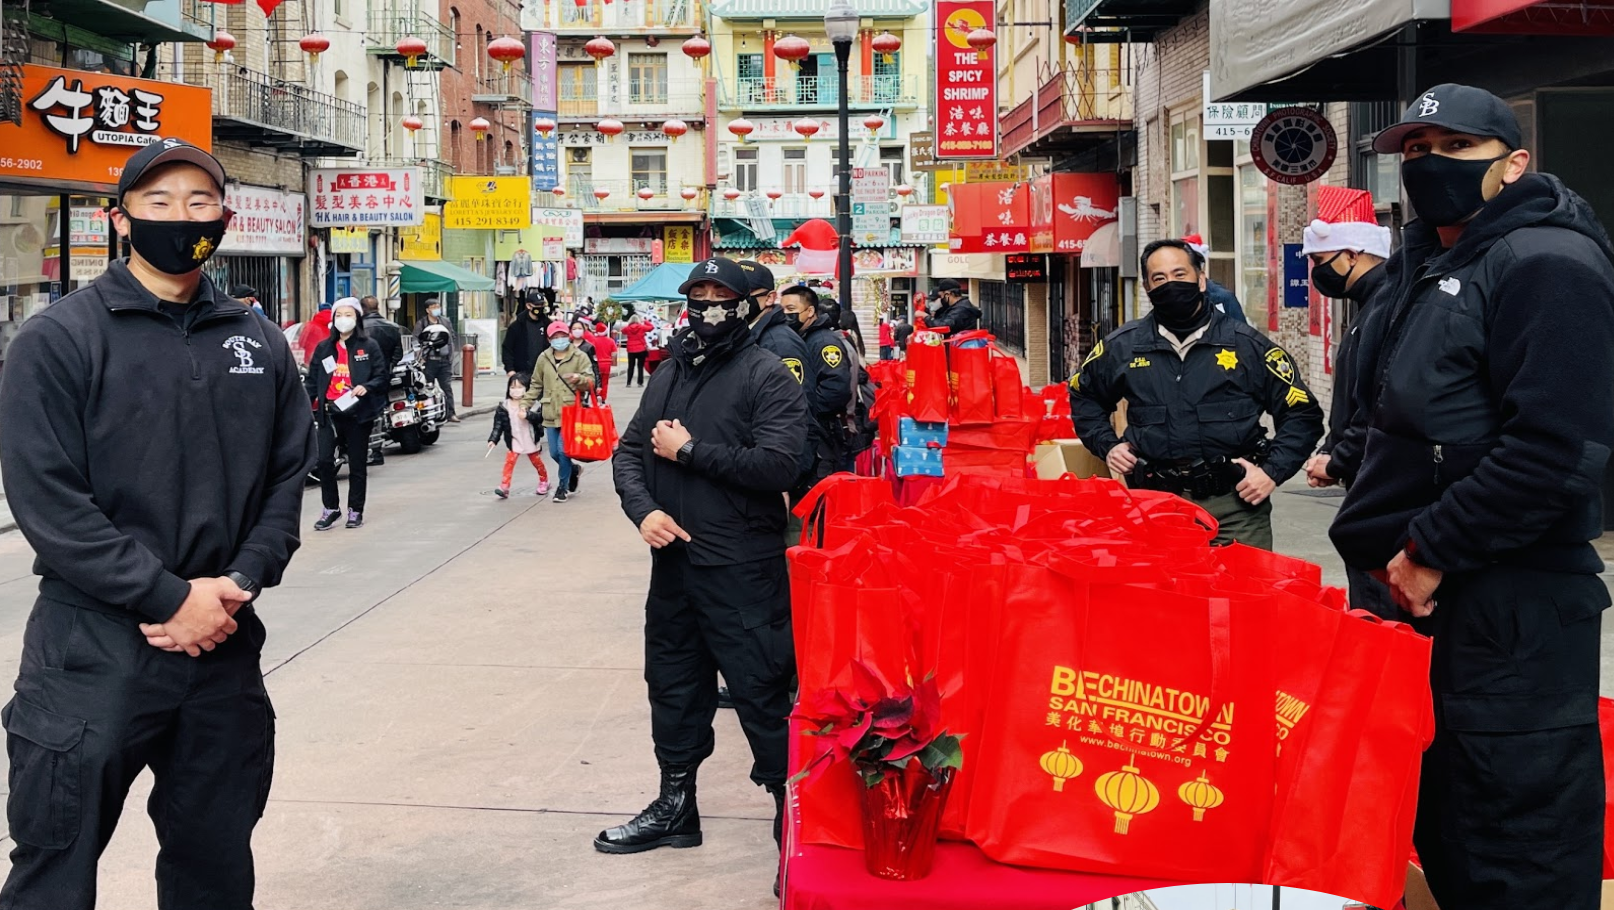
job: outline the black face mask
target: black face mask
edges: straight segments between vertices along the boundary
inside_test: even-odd
[[[1483,193],[1483,181],[1486,174],[1495,163],[1506,158],[1506,154],[1492,159],[1468,160],[1427,153],[1420,157],[1403,161],[1401,168],[1402,180],[1413,208],[1420,219],[1437,227],[1460,224],[1478,212],[1486,203]]]
[[[709,345],[746,327],[749,312],[755,308],[755,301],[749,297],[726,301],[687,299],[690,329],[704,343]]]
[[[1158,323],[1173,331],[1192,327],[1203,307],[1204,293],[1196,281],[1168,281],[1148,291],[1148,294]]]
[[[228,221],[222,218],[212,221],[173,221],[140,219],[124,214],[130,226],[129,242],[142,259],[161,272],[172,275],[182,275],[198,270],[215,252],[226,231]]]
[[[1341,252],[1327,260],[1314,266],[1311,272],[1311,285],[1318,293],[1326,297],[1336,299],[1346,299],[1348,295],[1348,284],[1357,264],[1353,263],[1349,272],[1342,275],[1332,268],[1332,263],[1340,257]]]

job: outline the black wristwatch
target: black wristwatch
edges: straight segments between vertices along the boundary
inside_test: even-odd
[[[695,439],[691,439],[683,444],[677,453],[677,460],[679,464],[688,466],[692,459],[694,448],[696,444]]]
[[[223,576],[233,582],[241,589],[251,595],[248,604],[256,599],[261,590],[261,585],[257,582],[237,571],[229,571]]]

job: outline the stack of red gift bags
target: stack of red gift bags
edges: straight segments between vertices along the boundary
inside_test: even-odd
[[[805,537],[790,559],[801,702],[848,683],[855,660],[896,682],[936,674],[948,730],[963,734],[965,758],[943,818],[943,837],[970,840],[996,862],[1186,881],[1257,881],[1310,889],[1392,907],[1401,895],[1410,848],[1420,757],[1433,734],[1428,641],[1404,626],[1347,611],[1341,592],[1321,586],[1321,570],[1305,562],[1243,547],[1211,548],[1215,522],[1194,504],[1166,494],[1128,490],[1114,482],[952,475],[910,507],[900,507],[883,481],[837,475],[802,504]],[[802,842],[861,847],[857,777],[847,768],[828,768],[797,782]],[[795,772],[815,751],[804,739]]]

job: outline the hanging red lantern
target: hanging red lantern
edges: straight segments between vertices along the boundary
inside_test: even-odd
[[[611,40],[603,36],[598,36],[585,43],[584,50],[599,63],[612,56],[616,53],[616,46]]]
[[[733,188],[728,188],[723,194],[725,199],[732,202],[740,198],[742,195],[741,191]]]
[[[985,60],[988,52],[995,44],[997,40],[995,34],[990,30],[983,27],[971,31],[966,38],[966,42],[976,51],[978,62]]]
[[[733,121],[728,125],[729,131],[739,139],[742,143],[746,141],[746,137],[750,135],[755,130],[755,126],[748,120],[741,118]]]
[[[904,197],[904,198],[913,194],[914,190],[912,186],[905,184],[900,184],[894,187],[894,192],[900,197]]]
[[[680,137],[686,134],[689,130],[688,124],[683,120],[674,118],[668,120],[663,123],[662,128],[663,133],[669,137],[671,141],[675,142]]]
[[[541,117],[533,120],[533,125],[534,131],[547,138],[549,134],[556,130],[557,126],[555,121],[546,117]]]
[[[551,188],[550,192],[558,198],[565,196],[565,191],[563,187],[559,185],[557,185]]]
[[[413,115],[408,115],[402,119],[401,124],[405,129],[412,133],[424,128],[425,124],[421,117]]]
[[[613,118],[607,118],[599,121],[596,126],[597,131],[603,134],[607,137],[607,141],[623,132],[625,128],[624,124],[620,121]]]
[[[593,191],[594,196],[599,200],[604,201],[610,194],[610,190],[602,188],[598,188]]]
[[[636,192],[639,199],[647,201],[653,198],[656,194],[654,190],[649,187],[642,187]]]
[[[894,55],[901,48],[902,42],[900,38],[889,31],[884,31],[873,39],[871,43],[872,50],[881,54],[884,63],[889,64],[894,62]]]
[[[524,58],[526,53],[524,46],[519,40],[508,36],[504,36],[489,42],[487,49],[488,56],[501,64],[504,72],[509,72],[514,62]]]
[[[815,188],[808,191],[808,195],[815,200],[822,198],[825,194],[824,190]]]
[[[396,51],[405,58],[406,67],[414,67],[420,57],[426,54],[428,49],[427,44],[419,37],[409,36],[399,40],[396,46]]]
[[[468,127],[475,135],[476,141],[484,141],[491,128],[491,123],[486,119],[481,117],[477,117],[469,122]]]
[[[682,45],[682,52],[690,58],[697,61],[710,55],[712,51],[712,47],[709,41],[702,36],[697,35],[686,40]]]
[[[212,40],[206,42],[206,46],[215,52],[215,63],[222,62],[225,54],[237,46],[237,42],[233,35],[225,31],[217,31]]]
[[[801,118],[793,123],[792,129],[805,139],[809,139],[820,131],[821,127],[819,122],[810,118]]]
[[[773,50],[775,56],[796,66],[811,53],[811,46],[807,40],[795,35],[789,35],[775,42]]]
[[[681,190],[680,194],[683,199],[687,201],[692,201],[698,197],[699,191],[692,187],[686,187]]]
[[[328,38],[320,34],[307,34],[299,40],[299,46],[305,53],[309,54],[312,60],[316,61],[321,53],[329,49],[331,43]]]
[[[885,118],[879,114],[870,114],[863,122],[866,128],[871,132],[878,132],[886,123]]]
[[[766,196],[771,200],[777,200],[781,198],[783,194],[779,189],[770,189],[766,191]]]

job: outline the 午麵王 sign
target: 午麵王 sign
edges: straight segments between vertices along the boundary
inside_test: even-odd
[[[309,173],[309,207],[310,227],[365,226],[414,226],[423,222],[423,201],[419,167],[386,169],[315,169]]]
[[[159,139],[180,138],[210,152],[212,145],[211,92],[205,88],[126,77],[114,74],[25,65],[21,66],[21,125],[0,121],[0,179],[38,181],[59,188],[99,195],[113,193],[127,159],[141,148]]]
[[[935,62],[937,85],[935,156],[936,160],[994,159],[998,157],[997,87],[994,47],[979,51],[969,45],[966,37],[977,29],[994,27],[996,20],[993,0],[937,0]]]
[[[1048,258],[1045,254],[1025,253],[1005,254],[1005,281],[1013,283],[1045,283],[1048,279]]]
[[[444,227],[450,229],[521,229],[532,225],[532,185],[530,177],[453,176],[448,178],[447,185],[450,201],[444,205]]]

